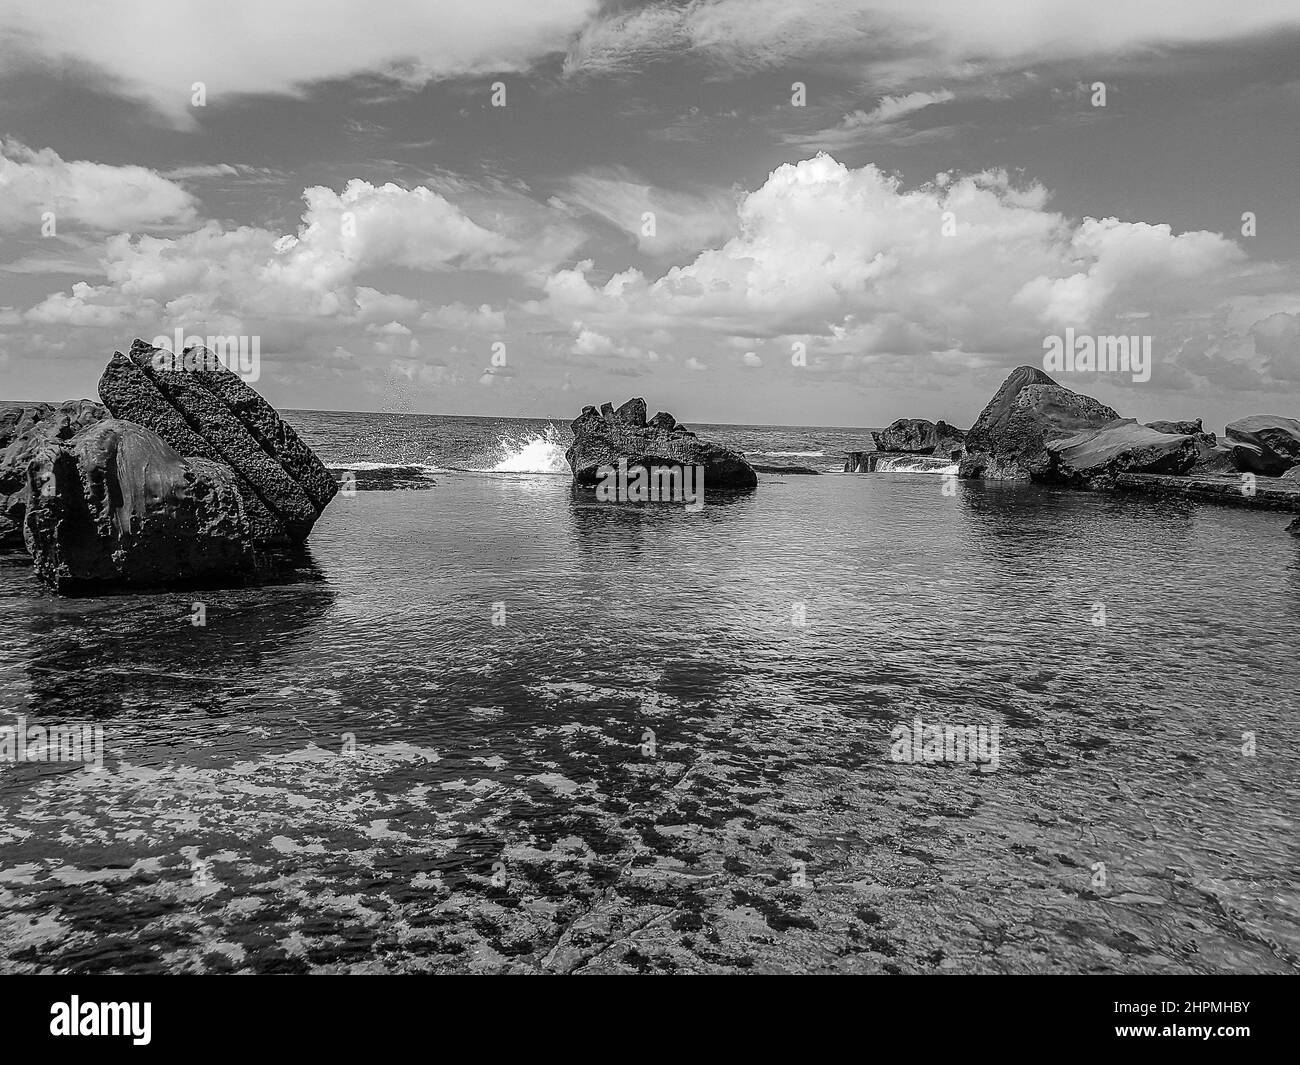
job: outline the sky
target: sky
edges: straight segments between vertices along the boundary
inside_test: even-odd
[[[1057,379],[1138,419],[1203,417],[1210,429],[1252,412],[1300,415],[1300,13],[1294,0],[1089,0],[673,0],[519,0],[342,2],[6,0],[0,8],[0,399],[90,398],[111,352],[162,334],[256,336],[260,352],[258,388],[277,407],[574,418],[584,406],[636,396],[684,421],[879,426],[903,415],[970,424],[1012,366],[1041,363],[1049,336],[1149,336],[1151,374],[1064,372]]]

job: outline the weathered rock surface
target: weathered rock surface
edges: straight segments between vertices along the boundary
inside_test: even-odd
[[[1279,475],[1300,462],[1300,420],[1274,415],[1255,415],[1232,422],[1226,426],[1226,434],[1230,441],[1249,445],[1259,450],[1259,456],[1255,466],[1250,467],[1253,471],[1267,475]]]
[[[1158,420],[1146,423],[1146,426],[1158,432],[1175,435],[1195,435],[1204,432],[1201,418],[1191,420]]]
[[[939,454],[946,457],[963,448],[967,432],[956,428],[941,420],[936,423],[923,419],[900,418],[884,429],[871,434],[879,451],[922,454]]]
[[[1199,456],[1197,436],[1188,434],[1172,435],[1138,424],[1134,419],[1119,419],[1098,429],[1090,429],[1074,436],[1051,441],[1047,446],[1054,459],[1053,479],[1080,487],[1093,488],[1111,487],[1120,473],[1183,474],[1192,468]]]
[[[959,475],[978,479],[1053,481],[1055,459],[1047,444],[1119,420],[1119,415],[1103,403],[1059,385],[1043,371],[1033,366],[1019,366],[1010,374],[968,432]]]
[[[68,440],[48,439],[40,443],[28,469],[28,501],[23,533],[38,576],[64,593],[102,586],[144,586],[226,579],[252,571],[255,562],[249,525],[235,478],[229,467],[200,458],[184,458],[152,431],[129,422],[106,418]]]
[[[100,395],[111,414],[150,428],[178,452],[226,464],[234,471],[256,543],[302,542],[337,489],[327,469],[257,393],[213,358],[204,361],[205,368],[196,371],[170,368],[168,354],[137,340],[128,356],[116,352],[99,383]]]
[[[71,400],[57,406],[53,404],[35,404],[9,408],[0,415],[0,547],[21,546],[23,542],[23,524],[28,496],[27,469],[38,448],[44,443],[68,440],[87,427],[107,417],[108,413],[102,405],[86,400]]]
[[[620,459],[626,459],[628,466],[679,466],[696,465],[704,467],[704,484],[708,490],[756,487],[756,472],[741,453],[711,442],[703,441],[668,415],[660,414],[646,423],[644,400],[634,398],[615,411],[612,404],[604,403],[599,411],[593,406],[586,406],[572,425],[575,440],[566,453],[576,483],[586,485],[598,483],[600,467],[616,467]]]

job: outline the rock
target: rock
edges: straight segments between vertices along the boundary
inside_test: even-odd
[[[1093,398],[1076,393],[1058,384],[1040,369],[1030,366],[1021,366],[1012,371],[966,435],[965,444],[966,453],[961,460],[959,476],[1005,480],[1053,480],[1054,458],[1047,446],[1050,442],[1079,434],[1087,429],[1098,429],[1120,418],[1116,412]]]
[[[671,414],[664,412],[659,412],[647,423],[649,427],[664,431],[672,431],[676,426],[676,420]]]
[[[599,414],[589,405],[572,424],[575,440],[566,453],[576,484],[593,485],[600,479],[600,467],[616,467],[620,459],[626,459],[628,466],[676,466],[697,465],[704,467],[704,484],[707,490],[753,488],[757,483],[756,472],[741,453],[711,442],[699,440],[695,434],[674,422],[672,429],[665,429],[658,414],[654,423],[636,427],[614,417],[612,404],[604,403]]]
[[[116,352],[98,383],[100,395],[111,414],[150,428],[179,453],[226,464],[234,471],[256,543],[263,545],[303,541],[337,488],[327,469],[257,393],[213,357],[199,359],[199,370],[175,369],[170,353],[136,340],[128,357]]]
[[[1071,437],[1051,441],[1046,447],[1055,460],[1052,479],[1079,487],[1098,488],[1113,486],[1116,476],[1122,473],[1183,474],[1192,468],[1199,456],[1197,436],[1168,434],[1137,423],[1134,419],[1118,419],[1098,429],[1090,429]]]
[[[900,418],[883,430],[871,434],[877,450],[900,453],[937,454],[947,457],[963,449],[967,432],[956,428],[941,420],[936,424],[924,419]]]
[[[200,458],[184,458],[152,431],[129,422],[106,418],[65,441],[51,439],[41,442],[28,470],[29,501],[23,531],[38,576],[62,592],[87,590],[103,586],[147,586],[185,582],[224,581],[251,573],[255,564],[249,525],[235,476],[229,467]]]
[[[646,426],[647,408],[643,398],[631,398],[615,411],[615,420],[624,425],[634,428],[643,428]]]
[[[1202,420],[1198,418],[1194,420],[1173,421],[1159,420],[1145,424],[1158,432],[1175,435],[1197,435],[1203,432]]]
[[[785,466],[773,464],[762,464],[752,463],[752,467],[756,473],[798,475],[819,475],[821,471],[805,466]]]
[[[937,438],[934,423],[925,419],[899,418],[884,429],[871,434],[877,449],[881,451],[912,453],[931,453],[934,449]]]
[[[1279,475],[1294,465],[1300,464],[1300,421],[1275,415],[1256,415],[1235,421],[1226,427],[1226,434],[1231,441],[1249,444],[1261,450],[1261,469],[1255,471],[1271,475]]]
[[[1300,465],[1296,465],[1281,475],[1281,479],[1288,481],[1300,482]]]
[[[1227,447],[1231,454],[1235,469],[1242,472],[1250,472],[1266,476],[1276,476],[1287,467],[1277,456],[1266,453],[1263,448],[1245,442],[1229,440]]]
[[[107,417],[109,412],[101,405],[87,400],[70,400],[57,407],[52,404],[36,404],[8,410],[0,420],[0,440],[6,445],[0,452],[0,547],[18,547],[23,545],[23,525],[28,495],[27,469],[30,461],[43,443],[68,440],[87,427]]]
[[[1223,474],[1233,474],[1239,471],[1233,449],[1220,445],[1207,445],[1198,439],[1198,456],[1191,473],[1204,475]]]

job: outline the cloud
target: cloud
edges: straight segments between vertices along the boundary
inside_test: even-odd
[[[875,84],[898,84],[911,78],[1003,69],[1020,64],[1087,56],[1112,56],[1173,45],[1232,40],[1300,26],[1300,14],[1291,0],[1261,0],[1237,11],[1215,0],[1184,0],[1136,4],[1126,0],[1100,0],[1084,5],[1074,0],[1039,0],[1028,13],[1022,0],[841,0],[691,0],[685,3],[655,3],[632,10],[616,8],[587,25],[569,50],[565,69],[572,74],[609,74],[684,55],[742,74],[803,64],[811,71],[832,66],[865,72]]]
[[[166,224],[192,223],[195,218],[195,201],[187,191],[157,172],[141,166],[115,166],[84,161],[64,161],[53,149],[33,150],[13,139],[0,140],[0,230],[41,233],[44,212],[54,212],[56,232],[78,227],[101,231],[130,230]]]
[[[552,269],[555,262],[535,258],[553,250],[558,240],[543,227],[531,241],[524,232],[508,234],[481,226],[443,196],[425,187],[410,189],[351,180],[340,194],[319,185],[304,190],[305,210],[297,233],[283,235],[258,227],[224,228],[215,221],[174,239],[120,234],[106,240],[101,265],[108,283],[95,286],[79,283],[70,294],[54,294],[29,312],[34,321],[79,324],[96,315],[138,316],[198,323],[224,317],[376,319],[410,314],[422,309],[418,301],[381,292],[358,283],[365,274],[383,269],[404,268],[418,271],[481,270],[513,275]],[[471,315],[464,308],[444,309],[444,326]],[[492,324],[490,313],[480,324]]]
[[[10,56],[47,66],[53,60],[69,71],[93,75],[109,88],[144,101],[178,125],[192,124],[191,84],[204,81],[209,108],[242,93],[298,94],[309,84],[367,73],[385,75],[412,87],[451,77],[525,71],[541,58],[564,52],[572,35],[596,12],[596,0],[478,0],[471,4],[443,4],[420,0],[388,0],[381,4],[360,5],[353,0],[224,0],[217,18],[207,0],[116,0],[111,4],[88,4],[72,0],[8,0],[0,9],[0,45]]]
[[[583,211],[603,219],[632,237],[641,251],[651,256],[696,251],[730,237],[735,231],[735,193],[718,189],[695,193],[657,188],[639,180],[626,168],[606,168],[577,174],[570,178],[561,199]]]
[[[587,330],[601,335],[639,329],[695,329],[719,336],[820,338],[827,350],[848,354],[911,357],[939,352],[1040,353],[1043,335],[1069,325],[1082,330],[1127,313],[1194,314],[1223,298],[1246,263],[1238,246],[1214,233],[1174,234],[1168,226],[1090,218],[1076,223],[1047,208],[1047,190],[1036,184],[1016,184],[1001,170],[965,176],[940,175],[935,182],[909,190],[870,164],[854,170],[823,154],[778,168],[737,206],[737,236],[656,277],[631,268],[596,284],[591,260],[553,273],[530,311],[558,318],[581,316]]]
[[[884,96],[871,111],[858,110],[844,116],[840,123],[832,128],[808,134],[793,134],[786,137],[787,142],[812,147],[819,147],[827,150],[868,143],[886,136],[893,144],[914,143],[921,139],[932,139],[949,134],[952,127],[943,127],[899,136],[897,131],[905,118],[926,108],[955,100],[955,95],[946,89],[933,92],[915,92],[899,96]]]

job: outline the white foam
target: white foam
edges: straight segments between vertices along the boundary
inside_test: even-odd
[[[946,475],[958,473],[958,464],[931,456],[907,456],[909,457],[881,458],[875,468],[876,472],[895,472]]]
[[[500,438],[498,445],[503,455],[498,463],[478,472],[542,474],[569,474],[570,470],[558,432],[553,425],[548,425],[544,432],[530,435],[523,439]]]

